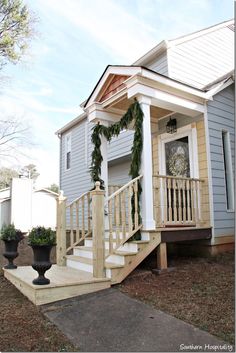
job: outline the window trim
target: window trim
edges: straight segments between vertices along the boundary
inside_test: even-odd
[[[225,191],[226,211],[229,212],[233,212],[234,210],[234,184],[233,175],[232,160],[231,143],[230,138],[230,134],[228,130],[222,130],[221,138],[222,140],[222,151],[224,170]]]
[[[71,147],[72,143],[71,132],[70,132],[65,135],[65,155],[64,159],[65,171],[69,171],[71,169],[71,155],[72,145]],[[67,166],[67,154],[70,153],[70,166],[68,169]],[[68,149],[67,139],[69,138],[70,140],[70,148]]]

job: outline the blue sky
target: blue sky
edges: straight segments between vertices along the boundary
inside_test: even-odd
[[[1,166],[15,166],[30,163],[35,163],[40,173],[38,184],[42,186],[47,186],[54,182],[58,183],[59,142],[54,132],[81,112],[79,105],[90,93],[105,68],[109,64],[131,64],[137,59],[163,39],[171,39],[218,23],[233,18],[234,0],[83,0],[25,0],[30,8],[40,20],[36,25],[37,37],[33,40],[27,57],[17,66],[7,65],[2,72],[3,78],[0,93],[0,108],[1,114],[15,116],[26,121],[30,125],[33,143],[30,147],[24,149],[25,156],[20,157],[16,160],[0,161]]]

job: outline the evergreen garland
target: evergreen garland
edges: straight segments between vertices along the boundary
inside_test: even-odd
[[[135,131],[133,141],[133,145],[131,151],[131,162],[129,174],[131,177],[133,179],[139,176],[140,169],[141,165],[141,157],[143,146],[143,134],[142,129],[143,117],[143,113],[141,107],[136,99],[135,102],[131,104],[127,111],[124,115],[119,122],[112,124],[111,126],[107,127],[98,123],[94,126],[91,138],[91,140],[94,146],[94,149],[91,156],[92,160],[91,164],[90,171],[91,178],[93,182],[100,181],[101,185],[101,188],[104,188],[104,182],[101,178],[101,164],[103,160],[100,147],[101,147],[101,138],[102,134],[109,142],[113,136],[118,136],[123,129],[127,129],[130,124],[134,121],[134,129]],[[138,208],[139,220],[141,223],[140,207],[139,203],[142,190],[140,182],[138,182]],[[132,205],[132,217],[134,221],[134,194],[131,199]],[[136,232],[136,241],[140,236],[140,231],[138,235]]]

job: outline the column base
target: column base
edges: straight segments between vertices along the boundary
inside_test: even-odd
[[[143,225],[142,230],[148,231],[151,230],[155,230],[156,228],[156,226],[155,221],[150,219],[151,220],[144,220],[142,221]]]

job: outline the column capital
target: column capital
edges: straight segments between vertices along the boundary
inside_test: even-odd
[[[140,104],[145,104],[150,106],[151,104],[151,98],[145,95],[138,95],[136,98]]]

